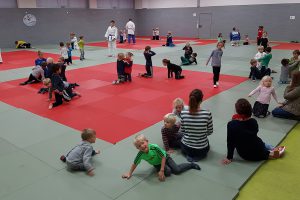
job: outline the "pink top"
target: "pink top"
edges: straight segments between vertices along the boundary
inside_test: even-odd
[[[263,104],[269,104],[271,99],[271,94],[277,103],[278,103],[278,102],[274,87],[268,87],[262,86],[258,86],[257,88],[252,91],[249,95],[250,96],[255,95],[253,94],[258,93],[258,96],[256,101],[257,101]]]

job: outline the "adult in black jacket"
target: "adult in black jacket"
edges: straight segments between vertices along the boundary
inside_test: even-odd
[[[228,164],[232,162],[234,151],[236,149],[238,153],[243,159],[253,161],[268,160],[266,159],[272,158],[272,159],[281,157],[286,147],[281,146],[275,148],[263,142],[262,139],[257,136],[259,130],[257,122],[254,118],[251,118],[252,112],[252,108],[250,103],[245,99],[240,99],[236,102],[235,106],[237,114],[233,115],[232,119],[227,125],[227,157],[223,160],[223,164]]]

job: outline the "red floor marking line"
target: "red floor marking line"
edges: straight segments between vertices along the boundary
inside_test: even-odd
[[[137,77],[137,74],[145,70],[143,65],[133,65],[132,83],[127,83],[120,85],[112,85],[111,82],[117,78],[115,62],[67,71],[67,77],[70,82],[77,82],[81,86],[75,89],[82,93],[82,98],[77,98],[52,110],[48,110],[47,94],[36,94],[41,85],[37,84],[22,86],[17,85],[25,79],[0,83],[0,100],[15,107],[20,108],[55,121],[78,130],[81,130],[88,127],[96,130],[98,138],[114,143],[124,139],[162,120],[163,116],[172,110],[172,101],[177,97],[181,97],[187,102],[187,98],[189,93],[192,89],[199,88],[203,90],[205,100],[233,87],[248,79],[244,77],[225,75],[221,75],[220,83],[220,87],[216,89],[212,87],[212,74],[204,72],[182,71],[186,78],[182,80],[167,79],[167,68],[154,67],[154,78],[150,79],[142,78]]]

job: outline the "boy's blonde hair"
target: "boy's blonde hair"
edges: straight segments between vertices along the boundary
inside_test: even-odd
[[[183,99],[179,98],[176,98],[173,102],[173,106],[175,109],[175,107],[180,105],[184,106],[184,102]]]
[[[142,134],[138,134],[140,135],[135,136],[133,144],[136,146],[137,146],[137,144],[144,141],[148,141],[148,139]]]
[[[164,116],[164,121],[168,122],[174,125],[176,122],[176,115],[172,113],[169,113]]]
[[[263,85],[263,83],[267,80],[271,80],[272,83],[272,78],[269,76],[265,76],[261,79],[260,84],[262,87]]]
[[[49,57],[48,57],[46,61],[48,63],[53,63],[54,62],[53,58]]]
[[[49,86],[50,82],[51,84],[51,79],[50,78],[46,78],[43,80],[43,84],[46,86]]]
[[[96,134],[95,130],[88,128],[87,129],[83,129],[81,135],[82,140],[87,140],[96,136]]]

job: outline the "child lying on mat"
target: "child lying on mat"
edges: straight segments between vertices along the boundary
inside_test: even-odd
[[[140,164],[141,160],[145,160],[146,161],[151,165],[153,165],[156,169],[158,173],[158,177],[160,181],[164,181],[166,177],[170,176],[172,173],[177,175],[188,170],[193,169],[200,170],[200,166],[193,162],[189,163],[185,163],[177,165],[169,155],[162,149],[157,145],[148,143],[148,142],[147,138],[143,135],[137,135],[134,140],[134,144],[135,146],[139,151],[131,167],[129,172],[122,175],[122,178],[129,179],[131,178],[132,174],[138,165]]]
[[[92,129],[84,129],[81,134],[82,139],[81,143],[77,145],[69,151],[66,155],[62,155],[60,158],[61,161],[66,162],[68,171],[69,170],[78,171],[86,171],[88,176],[93,176],[94,174],[94,168],[91,162],[92,156],[93,156],[100,153],[100,150],[94,150],[91,144],[96,142],[96,132]]]
[[[181,141],[182,135],[179,133],[178,133],[180,126],[176,124],[176,115],[172,113],[169,113],[164,116],[164,125],[161,129],[162,138],[164,145],[164,147],[168,154],[169,153],[173,153],[175,148],[180,148]]]

